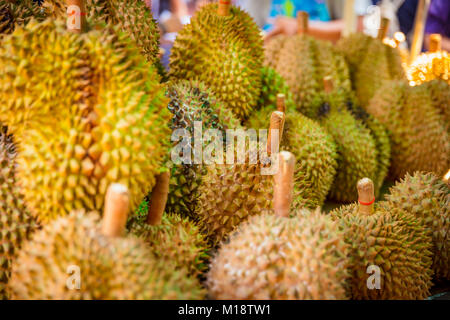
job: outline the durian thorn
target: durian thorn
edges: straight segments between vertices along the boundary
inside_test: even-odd
[[[371,215],[374,210],[374,202],[375,198],[374,191],[374,185],[372,180],[368,178],[364,178],[359,180],[357,184],[359,207],[358,212],[363,215]]]
[[[442,36],[439,34],[432,34],[430,35],[429,44],[429,52],[433,52],[432,53],[436,52],[441,51],[441,46]]]
[[[102,234],[109,237],[119,237],[123,236],[127,219],[129,208],[129,192],[127,187],[121,184],[114,183],[110,185],[107,191],[105,199],[104,212],[102,223]]]
[[[219,0],[218,11],[218,15],[223,16],[227,16],[230,14],[231,0]]]
[[[276,99],[277,111],[279,111],[284,113],[286,112],[285,99],[285,95],[281,93],[280,93],[278,94],[277,95],[277,101]]]
[[[386,36],[389,28],[390,21],[388,18],[384,17],[382,17],[380,23],[380,28],[379,28],[377,37],[379,40],[383,40]]]
[[[309,16],[308,12],[304,11],[298,11],[297,14],[297,25],[298,23],[297,29],[297,33],[301,35],[304,34],[308,34],[308,26]]]
[[[270,124],[267,142],[267,151],[268,155],[272,155],[272,150],[278,150],[280,145],[283,132],[283,128],[285,119],[285,114],[279,111],[275,111],[271,113]],[[278,140],[273,143],[274,145],[272,146],[273,135],[277,132],[278,134]],[[274,143],[278,142],[278,146]]]
[[[75,33],[81,33],[86,30],[87,26],[86,17],[86,9],[85,5],[84,0],[67,0],[67,20],[66,24],[68,31]]]
[[[281,151],[279,155],[279,165],[278,170],[274,178],[274,192],[273,201],[274,211],[277,216],[284,217],[288,217],[290,212],[290,207],[292,202],[293,196],[294,176],[295,162],[295,158],[293,154],[289,152],[285,151]]]
[[[328,92],[328,94],[332,92],[334,88],[334,85],[333,80],[331,76],[325,76],[323,79],[324,89],[327,94]]]
[[[159,174],[156,178],[156,183],[153,189],[151,194],[150,201],[148,209],[147,223],[150,225],[158,225],[161,223],[165,208],[168,197],[169,189],[170,172],[167,171]]]

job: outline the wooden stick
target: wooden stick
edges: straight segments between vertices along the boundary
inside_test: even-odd
[[[102,223],[102,234],[109,237],[119,237],[123,236],[127,219],[129,208],[129,193],[127,187],[121,184],[111,184],[108,189],[105,199],[104,212]]]
[[[272,140],[273,130],[278,130],[278,148],[281,141],[282,136],[283,124],[285,116],[286,115],[282,112],[278,111],[274,111],[271,115],[270,122],[267,144],[267,152],[269,156],[272,154]]]
[[[375,199],[374,190],[374,185],[372,181],[368,178],[362,178],[357,184],[358,195],[359,207],[359,213],[365,215],[371,215],[374,211],[374,203]]]
[[[277,110],[278,111],[285,113],[286,112],[285,99],[285,95],[281,93],[280,92],[277,96],[276,102]]]
[[[86,10],[84,0],[67,0],[67,13],[68,15],[66,24],[68,31],[76,33],[81,33],[86,27]]]
[[[390,21],[388,18],[384,17],[382,17],[380,23],[380,28],[379,28],[377,37],[379,40],[383,40],[386,36],[388,32]]]
[[[442,36],[439,34],[431,34],[430,36],[429,49],[428,51],[433,53],[434,52],[442,51],[441,50],[441,46]]]
[[[334,85],[333,80],[331,76],[327,76],[323,78],[324,88],[325,92],[327,93],[331,93],[333,91],[334,87]]]
[[[156,177],[156,183],[152,191],[150,199],[150,203],[148,209],[147,223],[150,225],[159,225],[161,222],[167,202],[169,190],[170,172],[163,172]]]
[[[309,14],[305,11],[298,11],[297,14],[297,20],[298,26],[297,33],[301,35],[306,34],[308,34],[308,26]]]
[[[419,0],[416,11],[414,26],[413,34],[413,38],[410,51],[410,58],[409,63],[412,63],[414,61],[421,51],[422,47],[426,20],[430,3],[430,0]]]
[[[357,16],[354,7],[354,1],[356,0],[346,0],[344,6],[344,14],[343,18],[344,22],[344,27],[342,32],[342,36],[345,37],[350,35],[351,34],[356,32],[357,28]]]
[[[219,0],[218,11],[218,15],[223,16],[228,16],[230,13],[231,4],[231,0]]]
[[[274,180],[274,210],[276,215],[282,217],[288,217],[290,213],[290,207],[292,202],[293,196],[294,177],[295,163],[295,158],[293,154],[289,152],[285,151],[281,151],[279,155],[279,166],[278,171],[275,175]]]

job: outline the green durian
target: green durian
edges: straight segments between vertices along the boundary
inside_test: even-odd
[[[8,131],[6,127],[2,127],[0,123],[0,231],[0,300],[7,299],[8,295],[6,290],[6,286],[10,277],[11,267],[14,260],[24,241],[28,240],[33,232],[38,228],[38,223],[31,215],[27,209],[16,180],[16,147],[13,141],[13,137]]]
[[[231,6],[228,16],[222,16],[218,14],[218,4],[206,4],[191,19],[190,24],[186,25],[178,34],[171,51],[169,76],[177,80],[185,79],[201,81],[214,92],[217,98],[240,119],[245,119],[256,106],[261,88],[261,72],[263,57],[262,39],[258,27],[248,14],[236,7]]]
[[[410,87],[406,81],[391,81],[384,84],[373,98],[367,107],[367,111],[380,121],[387,129],[391,144],[391,159],[390,176],[394,179],[402,178],[407,172],[412,173],[416,171],[429,171],[438,174],[444,174],[450,166],[450,139],[445,127],[443,118],[437,109],[431,105],[430,97],[426,89],[422,86]]]
[[[428,91],[431,97],[431,103],[441,114],[443,118],[444,124],[447,129],[447,132],[450,138],[450,85],[444,81],[436,79],[429,81],[425,82],[421,85]]]
[[[433,173],[416,172],[412,175],[408,174],[394,186],[390,188],[390,192],[385,197],[391,207],[400,208],[412,214],[418,219],[429,229],[432,234],[433,242],[433,267],[436,279],[450,279],[450,187]]]
[[[390,207],[385,203],[374,203],[374,186],[370,179],[364,178],[358,184],[359,202],[341,207],[332,211],[330,215],[339,222],[345,236],[345,241],[350,247],[350,280],[348,284],[349,292],[352,299],[424,299],[428,297],[431,285],[432,271],[432,252],[431,235],[413,215],[397,207]]]

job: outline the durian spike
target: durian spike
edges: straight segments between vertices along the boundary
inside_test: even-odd
[[[285,95],[281,93],[279,93],[278,95],[277,93],[277,98],[276,102],[277,110],[278,111],[285,113],[286,112],[285,99]]]
[[[429,47],[429,52],[436,52],[441,51],[441,46],[442,36],[439,34],[432,34],[431,36],[430,34]]]
[[[170,172],[164,172],[159,174],[156,178],[156,183],[152,191],[148,210],[147,223],[150,225],[160,225],[168,197],[169,189]]]
[[[382,17],[380,23],[380,28],[379,28],[377,37],[379,40],[383,40],[386,36],[389,28],[390,21],[388,18],[384,17]]]
[[[219,0],[218,11],[218,15],[223,16],[227,16],[230,14],[231,0]]]
[[[86,29],[86,10],[84,0],[67,0],[67,22],[66,20],[67,29],[71,32],[80,33]]]
[[[334,85],[333,80],[331,76],[327,76],[323,78],[324,89],[327,94],[331,93],[333,91],[334,87]]]
[[[103,218],[102,223],[102,234],[109,237],[120,237],[124,234],[127,217],[129,209],[129,192],[126,186],[119,184],[115,183],[110,185],[107,191],[105,198],[105,205]]]
[[[274,211],[277,216],[284,217],[288,217],[290,213],[290,207],[292,202],[293,196],[294,176],[295,162],[295,158],[293,154],[289,152],[285,151],[281,151],[279,155],[279,164],[278,171],[275,175],[274,192]]]
[[[297,33],[301,35],[306,34],[308,34],[308,26],[309,14],[305,11],[298,11],[297,14],[297,22],[298,26]]]
[[[272,155],[272,136],[276,130],[278,131],[278,148],[275,148],[276,151],[279,147],[279,143],[280,144],[283,132],[283,125],[285,117],[284,113],[279,111],[275,111],[271,113],[270,124],[267,142],[267,151],[268,155]]]
[[[374,209],[375,196],[374,193],[374,185],[372,180],[368,178],[364,178],[359,180],[357,184],[358,195],[359,209],[359,213],[365,215],[370,215],[373,213]]]

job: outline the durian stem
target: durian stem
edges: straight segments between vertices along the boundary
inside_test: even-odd
[[[429,51],[430,52],[436,52],[441,51],[441,46],[442,36],[439,34],[432,34],[431,36],[430,34]]]
[[[76,33],[82,33],[86,28],[86,10],[84,0],[67,0],[67,21],[66,23],[68,31]]]
[[[277,96],[276,104],[277,108],[277,111],[285,113],[286,112],[285,99],[285,95],[281,93],[280,92]]]
[[[331,76],[327,76],[323,78],[324,89],[327,94],[331,93],[333,91],[334,87],[334,85],[333,80]]]
[[[383,40],[386,36],[389,28],[390,21],[388,18],[384,17],[382,17],[380,23],[380,28],[379,28],[377,37],[379,40]]]
[[[150,199],[150,203],[148,209],[147,223],[150,225],[158,225],[161,223],[163,214],[165,209],[169,191],[170,172],[163,172],[156,177],[156,183],[152,191]]]
[[[286,151],[282,151],[279,155],[279,164],[278,171],[275,175],[274,180],[274,200],[273,198],[274,211],[277,216],[284,217],[288,217],[290,212],[290,207],[292,202],[293,196],[294,176],[295,162],[295,158],[293,154]]]
[[[309,14],[305,11],[298,11],[297,14],[297,24],[298,24],[297,28],[297,33],[301,35],[306,34],[308,34],[308,28]]]
[[[105,196],[104,214],[102,222],[102,234],[109,237],[119,237],[123,236],[127,219],[129,208],[129,193],[127,187],[121,184],[115,184],[110,185],[107,191],[106,198]]]
[[[354,1],[356,0],[346,0],[344,6],[344,27],[342,32],[342,36],[346,37],[353,33],[355,33],[357,29],[357,16],[354,7]]]
[[[375,198],[374,191],[374,185],[372,180],[368,178],[362,178],[357,184],[359,207],[358,212],[363,215],[371,215],[374,211],[374,202]]]
[[[231,0],[219,0],[218,11],[218,15],[223,16],[227,16],[230,14]]]
[[[285,117],[284,113],[279,111],[275,111],[271,113],[270,124],[267,142],[267,152],[269,156],[271,155],[273,150],[275,150],[279,149],[279,147],[281,140],[283,132],[283,125]],[[278,132],[278,149],[275,144],[272,147],[273,134],[274,136],[275,132]],[[274,147],[273,149],[271,148]]]

